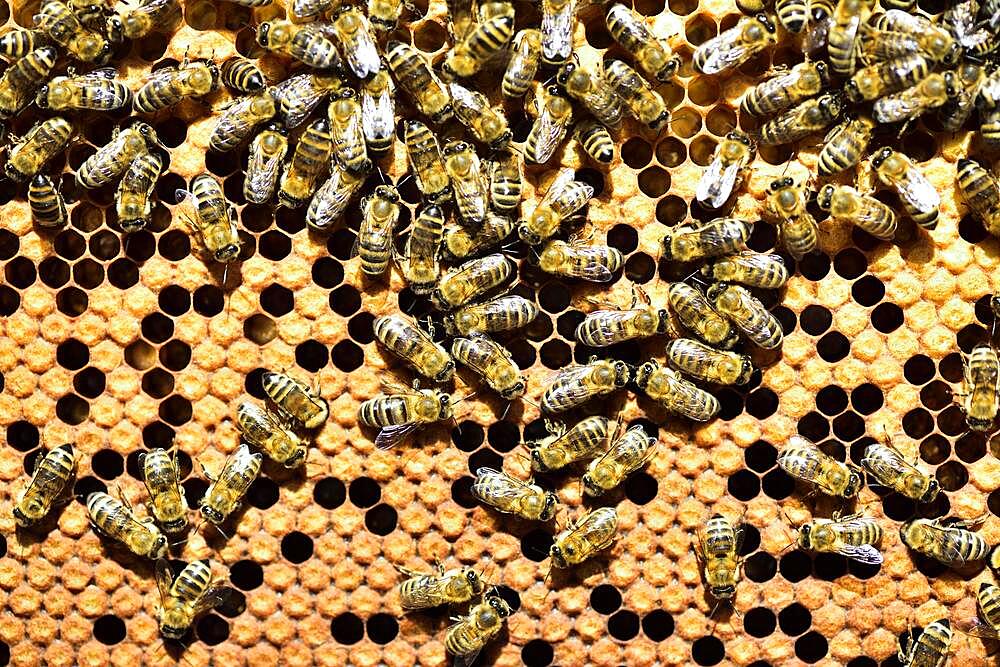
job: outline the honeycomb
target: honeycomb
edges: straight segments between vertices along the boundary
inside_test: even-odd
[[[433,665],[444,665],[447,611],[402,615],[394,564],[427,570],[437,562],[482,568],[516,612],[483,656],[494,665],[697,665],[894,664],[898,636],[942,616],[971,618],[978,583],[992,576],[981,569],[953,571],[906,551],[894,527],[919,513],[909,500],[864,489],[857,504],[887,527],[881,568],[788,549],[794,525],[837,508],[805,496],[775,464],[776,450],[796,431],[836,456],[858,462],[865,444],[889,432],[899,448],[935,474],[945,492],[921,516],[989,517],[980,532],[992,543],[1000,542],[1000,444],[967,430],[953,394],[961,380],[962,358],[993,326],[987,295],[995,290],[1000,249],[955,197],[954,162],[974,145],[971,131],[943,134],[927,120],[899,141],[943,195],[940,223],[929,235],[905,224],[891,245],[812,210],[821,223],[820,252],[805,258],[784,290],[769,302],[787,332],[782,350],[754,355],[762,369],[746,387],[721,389],[721,418],[693,429],[632,394],[618,393],[603,410],[660,433],[659,455],[609,499],[620,513],[621,537],[610,551],[572,571],[548,573],[549,529],[486,511],[470,495],[471,471],[487,464],[527,478],[522,441],[540,437],[544,425],[535,407],[479,395],[461,404],[456,428],[429,428],[395,451],[377,451],[355,417],[360,402],[377,394],[384,375],[408,378],[398,362],[375,347],[371,322],[381,314],[428,312],[395,272],[385,283],[364,278],[351,251],[359,220],[357,202],[329,238],[306,232],[303,211],[247,205],[242,196],[243,153],[205,155],[217,100],[188,101],[152,121],[170,152],[151,226],[126,238],[110,225],[113,187],[80,193],[69,174],[110,137],[123,115],[87,116],[78,141],[54,165],[71,206],[71,224],[55,234],[33,228],[23,193],[0,188],[0,425],[6,438],[0,452],[0,664],[47,665]],[[674,113],[670,128],[656,137],[628,122],[618,138],[620,154],[608,169],[594,166],[573,142],[557,158],[598,190],[587,216],[596,236],[626,254],[625,275],[606,291],[553,280],[522,261],[518,291],[543,309],[529,329],[502,339],[529,377],[529,396],[537,400],[548,372],[591,354],[572,339],[592,297],[627,304],[634,282],[662,304],[672,267],[657,262],[663,231],[686,220],[715,217],[692,203],[695,184],[715,145],[736,123],[739,98],[771,65],[793,64],[802,58],[787,38],[725,78],[696,76],[689,66],[693,49],[739,19],[733,0],[635,0],[634,5],[686,60],[676,83],[658,87]],[[260,376],[265,367],[316,378],[332,409],[304,472],[266,465],[226,537],[202,529],[172,553],[180,561],[212,557],[216,576],[237,591],[228,604],[199,620],[188,647],[163,645],[153,616],[159,599],[150,565],[102,542],[90,528],[81,498],[91,491],[119,488],[136,505],[145,499],[136,458],[146,448],[177,446],[189,504],[195,505],[207,486],[199,467],[215,471],[239,441],[233,418],[239,400],[264,398]],[[261,9],[197,0],[184,3],[184,22],[175,34],[138,39],[122,57],[133,90],[147,72],[191,56],[260,55],[253,42],[254,23],[281,13],[280,4]],[[243,253],[228,275],[203,259],[175,218],[174,191],[205,170],[218,176],[239,214]],[[706,596],[691,544],[695,531],[713,511],[745,519],[745,573],[731,613]],[[9,509],[40,451],[72,441],[81,458],[72,500],[35,531],[16,531]],[[817,146],[762,148],[733,214],[758,221],[766,184],[778,174],[815,171]],[[418,2],[398,33],[437,57],[447,48],[443,1]],[[597,58],[612,45],[599,7],[582,8],[574,45],[584,59]],[[957,635],[951,650],[954,665],[986,665],[997,645]],[[1,3],[0,23],[29,27],[38,3]],[[618,345],[613,354],[631,362],[662,356],[662,341]],[[583,503],[575,475],[547,477],[574,514]],[[775,227],[758,222],[748,245],[761,252],[775,247]],[[406,170],[400,143],[383,170],[397,180]],[[527,171],[527,199],[552,169],[552,164]],[[265,55],[259,63],[272,80],[284,77],[283,61]],[[508,108],[517,141],[530,127],[522,110]],[[400,187],[410,218],[419,196],[412,179]],[[535,4],[517,1],[518,23],[538,22]],[[476,380],[460,370],[456,394],[474,392]],[[35,119],[25,113],[11,124],[21,134]],[[931,15],[944,9],[938,0],[918,6]],[[877,195],[899,209],[894,194]]]

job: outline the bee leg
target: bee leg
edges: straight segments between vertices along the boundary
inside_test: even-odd
[[[124,494],[120,486],[116,485],[116,493],[119,498],[124,506],[131,512],[133,511],[131,504],[128,499]]]
[[[213,483],[216,481],[216,476],[212,475],[200,460],[201,459],[196,459],[199,466],[202,470],[202,472],[206,479]]]

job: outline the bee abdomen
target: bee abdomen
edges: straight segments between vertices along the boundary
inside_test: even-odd
[[[41,227],[54,228],[64,226],[67,220],[65,202],[61,194],[54,186],[51,179],[47,175],[37,174],[31,182],[28,192],[28,200],[33,220]]]

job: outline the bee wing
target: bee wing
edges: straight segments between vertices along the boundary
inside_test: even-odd
[[[539,206],[550,204],[559,196],[563,189],[575,180],[575,172],[569,168],[563,168],[556,175],[545,194],[539,203]]]
[[[74,81],[85,83],[96,81],[114,79],[117,74],[117,69],[113,67],[106,67],[93,70],[85,74],[74,77]]]
[[[927,105],[924,99],[911,88],[896,94],[887,96],[877,100],[873,108],[876,119],[882,122],[894,122],[914,117],[922,113]]]
[[[930,533],[942,556],[948,564],[964,564],[966,561],[964,557],[949,538],[949,526],[928,525],[927,529]]]
[[[990,639],[1000,639],[1000,631],[977,617],[968,619],[959,619],[955,624],[956,629],[965,634],[978,637]]]
[[[541,25],[543,54],[549,59],[555,61],[561,61],[569,57],[572,45],[572,39],[573,21],[576,9],[574,0],[569,0],[563,3],[562,7],[556,10],[550,0],[542,0],[542,20]]]
[[[286,125],[290,129],[295,128],[303,122],[313,110],[331,91],[327,89],[316,86],[311,75],[306,74],[293,77],[275,86],[272,90],[273,96],[278,100]]]
[[[550,395],[553,401],[561,402],[566,401],[576,403],[587,399],[590,395],[590,391],[582,380],[589,374],[590,366],[578,366],[560,370],[553,376],[545,393]]]
[[[901,197],[919,211],[927,211],[939,208],[941,200],[939,193],[923,174],[914,167],[907,170],[906,175],[900,185],[899,190]]]
[[[741,43],[736,33],[737,29],[732,28],[709,40],[700,45],[698,49],[709,55],[704,59],[701,69],[706,74],[714,74],[742,63],[748,56],[751,45]]]
[[[474,28],[472,0],[447,0],[447,11],[449,22],[449,27],[453,37],[456,42],[463,40]]]
[[[262,151],[252,151],[249,164],[246,171],[247,189],[262,192],[271,188],[271,184],[275,183],[282,164],[282,154],[269,157],[264,155]]]
[[[370,139],[391,136],[394,128],[394,105],[391,90],[387,88],[381,92],[377,98],[368,94],[362,94],[361,100],[363,124],[366,131],[365,136]]]
[[[209,589],[197,600],[193,606],[193,614],[196,616],[201,613],[207,611],[227,602],[231,596],[232,590],[228,587],[223,586],[221,587],[214,587]]]
[[[556,122],[553,116],[543,108],[541,114],[535,119],[532,129],[533,134],[537,137],[536,154],[532,156],[535,162],[543,163],[548,160],[565,137],[567,129],[565,124]]]
[[[453,662],[453,667],[471,667],[475,661],[482,649],[478,649],[463,656],[456,656]]]
[[[841,544],[836,550],[836,552],[848,558],[867,564],[877,565],[883,563],[883,557],[880,551],[875,547],[871,545],[851,545]]]
[[[590,313],[586,316],[585,321],[592,321],[596,320],[599,324],[597,328],[598,332],[605,337],[611,337],[620,323],[626,322],[633,317],[633,311],[627,310],[598,310]]]
[[[156,561],[155,566],[155,577],[158,590],[162,599],[167,599],[170,595],[171,588],[173,583],[173,573],[166,559],[162,558]]]
[[[613,273],[609,268],[595,260],[589,261],[574,266],[573,274],[577,277],[593,282],[610,282],[613,278]]]
[[[145,78],[143,85],[143,87],[154,85],[163,85],[169,82],[172,78],[176,76],[179,70],[179,67],[164,67],[148,74]]]
[[[398,425],[386,426],[381,429],[376,437],[375,444],[377,448],[382,450],[389,449],[400,443],[421,426],[421,422],[414,421]]]
[[[721,158],[715,158],[705,170],[698,184],[696,192],[696,199],[703,204],[712,208],[721,208],[729,198],[734,188],[742,166],[741,160],[734,162],[724,167]]]

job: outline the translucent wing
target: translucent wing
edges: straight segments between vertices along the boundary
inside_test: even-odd
[[[551,0],[542,0],[542,21],[541,25],[543,58],[550,62],[562,62],[569,58],[571,52],[573,23],[576,9],[574,0],[567,0],[560,9],[554,8]]]
[[[1000,631],[979,618],[972,618],[970,619],[960,619],[955,623],[956,629],[968,635],[989,639],[1000,639]]]
[[[364,93],[361,97],[362,115],[365,138],[370,141],[374,139],[379,139],[392,136],[394,128],[394,107],[391,88],[386,86],[377,97]]]
[[[590,373],[592,367],[584,365],[571,367],[558,372],[554,377],[552,383],[548,385],[543,398],[547,398],[549,403],[579,403],[590,397],[591,392],[583,381]]]
[[[550,204],[559,196],[565,188],[575,180],[575,171],[569,168],[562,168],[554,178],[545,194],[539,203],[539,206]]]
[[[74,77],[74,80],[86,83],[89,82],[114,79],[117,74],[116,68],[112,67],[106,67],[93,70],[85,74]]]
[[[476,481],[473,488],[482,483],[489,485],[491,498],[515,501],[520,499],[526,491],[530,491],[530,486],[495,469],[483,467],[476,471]]]
[[[632,310],[598,310],[590,313],[586,316],[584,322],[591,322],[595,321],[599,322],[597,329],[598,337],[609,339],[615,335],[615,331],[634,317],[636,312]],[[580,340],[579,335],[580,329],[578,328],[577,340],[584,341]]]
[[[912,88],[897,94],[887,96],[877,100],[873,108],[875,118],[880,122],[887,123],[896,122],[916,117],[927,109],[927,104]]]
[[[944,527],[929,525],[926,527],[930,531],[937,548],[938,552],[946,563],[953,564],[964,564],[966,561],[949,536],[950,531],[948,527]]]
[[[911,466],[900,457],[895,451],[889,448],[888,453],[878,456],[873,456],[871,450],[877,445],[871,445],[868,453],[862,461],[863,465],[879,480],[890,480],[897,476],[900,470]]]
[[[447,0],[447,4],[449,23],[449,27],[456,42],[463,40],[475,27],[473,16],[472,0]]]
[[[230,462],[223,469],[217,482],[234,491],[238,497],[242,497],[256,477],[256,474],[247,474],[248,467],[259,469],[263,456],[259,453],[250,454],[247,446],[241,445]]]
[[[478,649],[470,653],[462,656],[456,656],[453,663],[453,667],[471,667],[475,662],[475,661],[482,649]]]
[[[282,163],[282,155],[278,154],[270,156],[265,155],[262,151],[252,151],[246,174],[246,191],[259,194],[254,196],[262,200],[259,203],[268,200],[273,193]]]
[[[537,163],[547,162],[565,137],[567,132],[567,124],[558,122],[544,107],[534,122],[531,132],[536,139],[535,150],[528,158]]]
[[[272,94],[279,102],[280,108],[288,128],[294,128],[301,124],[324,98],[332,92],[330,88],[317,86],[312,74],[301,74],[292,77],[273,87]]]
[[[742,166],[742,161],[736,161],[724,167],[721,159],[717,157],[710,164],[703,173],[696,190],[696,197],[699,202],[713,209],[721,208],[731,196]]]
[[[883,563],[883,557],[880,551],[875,547],[871,545],[839,545],[836,552],[848,558],[867,564],[877,565]]]
[[[412,433],[422,426],[422,422],[415,421],[398,425],[386,426],[381,429],[376,437],[375,444],[378,449],[390,449],[404,440]]]
[[[179,67],[164,67],[148,74],[144,81],[143,87],[154,85],[166,85],[172,78],[176,76],[179,71]]]
[[[738,37],[738,28],[732,28],[698,46],[698,50],[708,54],[701,65],[702,72],[706,74],[715,74],[732,67],[738,66],[752,55],[751,46],[740,41]]]
[[[195,616],[223,604],[229,600],[232,590],[227,587],[213,587],[208,590],[198,599],[193,608],[193,612]]]
[[[613,278],[613,273],[609,268],[601,264],[596,261],[587,261],[573,265],[574,269],[573,274],[576,277],[593,282],[610,282]]]
[[[166,599],[169,597],[173,581],[173,573],[166,559],[162,558],[156,561],[155,566],[155,578],[161,599]]]
[[[923,174],[911,166],[899,188],[900,196],[917,210],[922,211],[930,211],[938,208],[941,202],[939,193]]]
[[[364,29],[356,31],[350,45],[346,43],[343,52],[344,58],[352,72],[361,79],[366,79],[378,72],[380,65],[378,51],[369,31]]]

